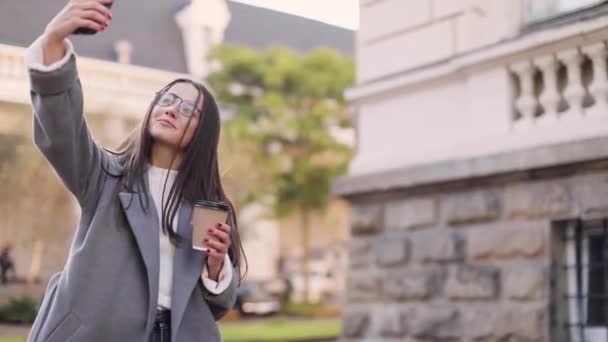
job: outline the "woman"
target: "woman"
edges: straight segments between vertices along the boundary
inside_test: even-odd
[[[215,322],[234,306],[242,250],[233,209],[227,224],[221,221],[208,229],[210,238],[203,241],[209,248],[204,252],[192,248],[192,202],[201,199],[229,202],[223,190],[219,176],[217,154],[220,124],[217,104],[208,90],[198,83],[182,79],[174,81],[156,94],[137,133],[125,142],[119,152],[113,153],[100,148],[92,139],[83,116],[83,98],[72,46],[66,38],[80,26],[103,32],[113,16],[106,6],[112,0],[72,0],[48,25],[43,35],[25,53],[30,76],[32,102],[34,107],[34,141],[82,208],[81,218],[64,271],[51,278],[37,318],[27,340],[32,342],[161,341],[221,341]]]
[[[4,285],[8,284],[8,275],[7,277],[9,271],[13,273],[13,278],[16,278],[15,272],[16,274],[13,259],[11,256],[12,244],[8,242],[0,251],[0,283]]]

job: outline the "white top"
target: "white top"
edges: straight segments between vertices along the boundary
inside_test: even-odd
[[[160,262],[159,267],[159,283],[158,306],[170,309],[171,305],[171,294],[173,274],[173,261],[175,252],[175,248],[170,242],[167,236],[162,233],[162,229],[159,227]],[[71,55],[75,54],[73,46],[69,40],[65,39],[66,54],[62,59],[46,67],[43,62],[43,50],[41,36],[25,51],[25,63],[28,68],[42,72],[51,72],[61,68],[69,61]],[[151,196],[155,205],[160,224],[162,216],[161,202],[163,197],[163,190],[164,180],[168,173],[167,183],[165,193],[165,201],[178,172],[173,170],[167,172],[168,170],[152,166],[148,170],[147,176],[149,181]],[[202,282],[209,292],[217,295],[226,290],[232,281],[233,271],[230,259],[226,253],[223,267],[218,278],[218,283],[208,277],[208,271],[206,265],[201,265],[202,271]],[[178,215],[176,215],[173,225],[174,229],[177,227]]]
[[[159,262],[159,285],[158,306],[171,309],[171,296],[173,269],[173,260],[175,253],[175,246],[170,243],[168,236],[163,233],[159,226],[159,235],[160,257]],[[167,204],[168,195],[172,185],[178,172],[174,170],[166,170],[151,166],[148,171],[149,190],[155,206],[160,223],[162,224],[162,202]],[[171,226],[175,229],[177,227],[178,215],[176,215]],[[167,183],[163,195],[164,180],[167,179]]]
[[[173,262],[175,251],[175,246],[171,244],[168,236],[163,233],[159,226],[160,261],[158,306],[168,309],[171,309],[171,295],[173,272]],[[178,173],[176,170],[168,170],[153,166],[150,166],[147,173],[149,183],[150,193],[157,211],[159,221],[162,225],[162,203],[166,203],[172,186]],[[202,280],[206,288],[211,292],[217,294],[221,293],[229,286],[232,276],[231,263],[227,253],[223,264],[228,267],[223,267],[218,278],[219,283],[214,281],[208,277],[206,264],[203,268]],[[176,229],[179,215],[176,215],[172,224],[173,229]],[[165,179],[167,180],[165,186]],[[163,195],[163,188],[165,189]]]

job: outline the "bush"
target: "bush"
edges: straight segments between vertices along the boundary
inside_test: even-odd
[[[284,313],[290,316],[312,317],[315,311],[316,310],[321,307],[321,304],[315,303],[287,303],[283,309]]]
[[[290,303],[285,305],[283,309],[283,313],[289,316],[301,317],[314,318],[333,318],[338,317],[342,314],[340,308],[332,306],[328,306],[318,303]]]
[[[37,301],[29,297],[23,297],[18,299],[13,298],[5,305],[0,306],[0,322],[16,324],[29,324],[33,323],[36,317],[38,309]]]

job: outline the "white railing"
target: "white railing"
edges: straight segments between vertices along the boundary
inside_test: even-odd
[[[25,78],[25,73],[23,53],[23,49],[21,48],[10,46],[0,45],[0,75],[9,79],[20,79]]]
[[[131,117],[141,117],[156,92],[175,78],[190,77],[187,75],[155,69],[98,60],[89,58],[79,57],[78,61],[79,73],[83,86],[86,99],[85,103],[87,111],[93,114],[108,114]],[[23,103],[29,103],[29,87],[24,58],[24,48],[0,44],[0,101]]]
[[[512,73],[514,82],[513,117],[513,128],[526,128],[558,121],[583,119],[587,117],[608,116],[608,78],[606,65],[608,53],[605,40],[592,43],[546,52],[541,55],[511,64],[509,68]]]

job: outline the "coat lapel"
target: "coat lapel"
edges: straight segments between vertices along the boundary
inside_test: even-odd
[[[144,191],[140,194],[147,197],[148,208],[145,210],[138,196],[138,193],[124,192],[119,192],[119,199],[138,245],[141,254],[145,265],[148,280],[149,302],[147,326],[146,331],[151,332],[153,327],[157,307],[159,280],[159,255],[160,251],[159,242],[159,221],[155,206],[147,191]],[[142,198],[145,204],[146,199]]]
[[[179,326],[184,314],[187,304],[191,297],[193,291],[201,276],[206,257],[206,253],[192,248],[192,227],[191,223],[193,207],[190,203],[184,202],[180,208],[178,218],[177,233],[183,240],[176,249],[174,259],[173,276],[172,297],[171,312],[172,340],[176,340],[176,336]]]

